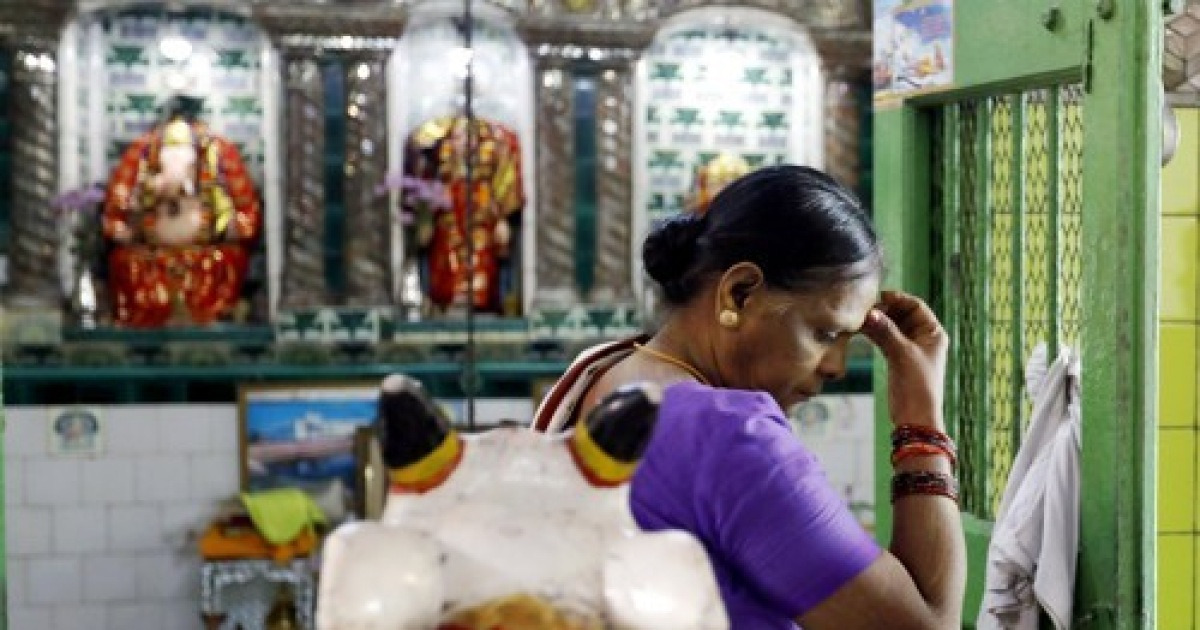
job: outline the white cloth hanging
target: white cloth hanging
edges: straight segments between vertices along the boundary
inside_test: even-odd
[[[977,622],[978,630],[1037,630],[1040,605],[1058,630],[1071,627],[1079,525],[1081,422],[1080,417],[1080,361],[1074,350],[1064,348],[1057,359],[1048,366],[1046,345],[1038,345],[1026,368],[1026,387],[1033,404],[1031,420],[1014,464],[1004,493],[989,546],[984,597]]]

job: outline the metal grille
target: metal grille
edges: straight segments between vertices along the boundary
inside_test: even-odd
[[[1016,367],[1012,339],[1019,308],[1019,295],[1013,290],[1014,278],[1021,277],[1017,267],[1019,249],[1014,248],[1014,221],[1017,210],[1013,195],[1021,180],[1019,165],[1013,165],[1014,156],[1018,153],[1014,102],[1010,96],[991,98],[986,105],[990,113],[988,140],[989,175],[986,185],[992,232],[988,258],[989,284],[988,317],[989,340],[988,349],[992,365],[987,386],[991,411],[987,443],[988,459],[992,464],[987,482],[987,504],[992,507],[999,501],[1015,450],[1012,438],[1014,419],[1010,402],[1013,394],[1011,387]]]
[[[935,280],[931,298],[955,341],[947,387],[949,426],[959,443],[964,510],[989,519],[997,508],[1031,410],[1024,388],[1024,364],[1036,346],[1043,343],[1052,347],[1078,343],[1081,275],[1082,91],[1074,85],[952,103],[938,110],[933,127],[931,247]]]
[[[957,188],[958,213],[949,213],[947,223],[952,227],[957,219],[957,229],[948,229],[946,234],[955,236],[958,248],[951,243],[947,249],[954,255],[956,282],[946,292],[960,299],[947,301],[946,318],[961,339],[959,357],[950,379],[954,384],[950,408],[962,426],[961,434],[964,507],[972,511],[982,509],[984,473],[987,469],[984,425],[971,420],[986,418],[986,384],[982,377],[987,371],[987,354],[983,346],[985,326],[987,219],[985,201],[979,193],[983,188],[981,182],[986,176],[986,169],[980,169],[984,146],[984,105],[970,101],[954,108],[959,113],[958,146],[957,156],[948,154],[943,171],[949,185]],[[956,161],[960,172],[956,178],[954,168]]]
[[[1061,90],[1061,108],[1059,123],[1062,129],[1058,139],[1059,153],[1058,181],[1061,191],[1061,237],[1058,245],[1061,261],[1059,291],[1061,297],[1060,340],[1065,344],[1078,346],[1079,342],[1081,316],[1081,294],[1078,288],[1082,281],[1083,270],[1082,259],[1083,166],[1082,162],[1083,146],[1083,91],[1080,85],[1072,85]]]

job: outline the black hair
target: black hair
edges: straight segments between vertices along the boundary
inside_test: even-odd
[[[665,300],[672,305],[684,305],[696,295],[706,280],[740,262],[754,263],[762,270],[768,287],[798,291],[816,290],[882,273],[882,258],[877,238],[868,216],[855,196],[826,174],[807,166],[784,165],[762,168],[735,181],[718,194],[704,215],[682,214],[657,225],[643,243],[643,261],[648,275],[660,285]]]

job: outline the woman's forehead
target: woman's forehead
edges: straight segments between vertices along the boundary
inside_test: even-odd
[[[880,288],[879,280],[873,276],[834,284],[822,289],[793,294],[793,308],[807,318],[819,319],[827,323],[855,329],[860,326],[870,309],[878,301]]]

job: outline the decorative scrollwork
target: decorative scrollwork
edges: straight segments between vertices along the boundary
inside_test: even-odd
[[[24,41],[16,48],[11,93],[13,169],[12,236],[9,257],[11,264],[10,290],[13,303],[47,306],[56,305],[63,295],[57,275],[58,265],[59,229],[52,202],[57,186],[57,83],[55,46],[49,41]]]
[[[347,122],[345,166],[346,235],[344,249],[347,289],[347,303],[356,306],[377,306],[390,304],[392,222],[388,210],[386,196],[379,193],[376,188],[384,181],[387,165],[386,82],[384,78],[386,56],[381,53],[360,55],[346,66],[347,106]]]
[[[325,112],[322,77],[318,63],[312,58],[292,58],[287,61],[286,76],[287,157],[286,172],[284,243],[281,297],[281,306],[288,309],[316,307],[327,304],[324,255],[325,213],[324,165],[325,145]]]
[[[563,64],[542,61],[537,70],[537,104],[538,112],[537,177],[539,212],[537,223],[537,300],[551,302],[570,298],[574,284],[575,240],[574,113],[573,87],[570,70]]]
[[[632,298],[632,213],[633,199],[631,173],[632,151],[632,120],[633,82],[631,65],[608,68],[601,73],[597,94],[597,232],[596,285],[592,295],[594,300],[623,300]]]
[[[825,98],[825,153],[826,171],[842,184],[852,189],[857,188],[859,184],[860,168],[860,88],[855,82],[834,76],[826,83]]]

